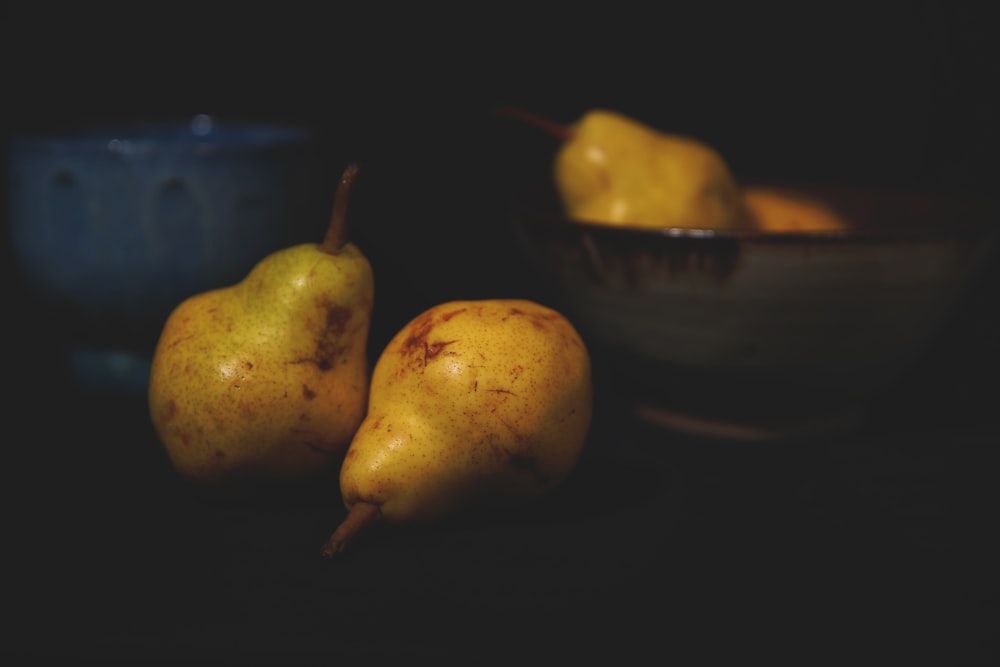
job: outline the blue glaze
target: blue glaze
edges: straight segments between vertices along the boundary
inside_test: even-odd
[[[262,257],[284,246],[321,240],[329,213],[320,207],[310,155],[312,137],[306,129],[282,125],[217,123],[207,116],[198,116],[190,123],[125,125],[87,128],[71,134],[15,137],[9,145],[11,238],[20,274],[40,298],[65,311],[79,329],[87,329],[88,344],[106,339],[110,357],[119,358],[123,349],[149,355],[160,327],[173,307],[192,294],[238,282]],[[98,380],[95,363],[88,363],[88,374]],[[135,334],[129,340],[121,329]]]

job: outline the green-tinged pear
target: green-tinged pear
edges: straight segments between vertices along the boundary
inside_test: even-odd
[[[148,389],[148,401],[152,423],[176,471],[186,480],[204,487],[249,488],[265,483],[295,481],[336,470],[366,411],[370,368],[366,350],[373,305],[373,271],[363,252],[347,239],[347,206],[359,169],[353,163],[345,169],[335,195],[330,223],[322,243],[307,243],[282,249],[263,258],[240,283],[194,295],[178,305],[166,320],[154,353]]]

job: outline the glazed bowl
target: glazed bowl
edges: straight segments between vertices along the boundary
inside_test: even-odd
[[[926,351],[996,248],[1000,223],[998,203],[963,197],[845,187],[752,186],[836,215],[850,226],[835,230],[729,231],[689,228],[637,228],[571,220],[562,215],[554,197],[544,188],[514,205],[513,232],[543,295],[570,317],[589,343],[603,390],[624,396],[639,416],[671,429],[714,438],[764,440],[805,437],[857,427],[871,403]]]
[[[24,134],[13,138],[8,150],[10,240],[19,277],[41,322],[50,322],[73,378],[86,384],[144,391],[151,353],[162,324],[173,307],[192,294],[239,281],[258,260],[276,248],[320,237],[326,217],[324,194],[314,183],[313,135],[304,128],[269,123],[225,122],[205,115],[182,121],[91,126],[55,133]]]

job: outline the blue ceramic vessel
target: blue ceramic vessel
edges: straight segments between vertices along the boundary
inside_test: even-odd
[[[65,338],[76,373],[86,382],[144,389],[155,338],[172,308],[194,293],[238,282],[261,258],[282,246],[319,240],[327,220],[326,202],[318,184],[312,134],[304,128],[271,124],[220,123],[207,116],[196,116],[191,122],[93,127],[67,134],[15,137],[10,144],[11,240],[21,276],[47,310],[65,322]]]

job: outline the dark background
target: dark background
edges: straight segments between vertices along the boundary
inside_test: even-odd
[[[658,11],[554,4],[485,6],[456,12],[415,6],[386,10],[341,2],[323,10],[307,2],[175,3],[146,6],[123,2],[8,2],[6,26],[8,128],[16,132],[49,131],[96,122],[172,119],[207,113],[224,120],[272,120],[305,125],[317,131],[332,184],[348,161],[361,162],[364,176],[353,205],[355,239],[380,267],[379,293],[387,312],[453,297],[505,295],[518,289],[500,227],[508,195],[526,180],[547,177],[555,144],[550,138],[494,113],[501,105],[516,105],[568,124],[593,107],[613,108],[666,131],[694,135],[718,149],[741,180],[774,180],[990,191],[996,181],[998,48],[979,4],[936,2],[809,3],[667,3]],[[407,281],[390,280],[390,271],[408,275]]]
[[[549,657],[653,655],[685,664],[720,657],[864,664],[986,664],[997,655],[998,589],[995,569],[997,400],[997,271],[992,269],[921,366],[904,378],[861,433],[800,448],[708,445],[666,435],[621,417],[611,391],[601,391],[591,450],[569,489],[533,514],[374,539],[365,552],[335,564],[320,563],[317,549],[343,513],[333,492],[306,508],[251,510],[202,505],[177,488],[148,428],[143,401],[77,391],[52,369],[51,322],[24,305],[13,261],[4,261],[12,402],[5,484],[8,619],[5,647],[20,655],[289,663],[295,659],[462,654]],[[352,205],[354,238],[371,258],[378,280],[373,348],[424,307],[445,299],[516,295],[529,287],[499,228],[510,190],[547,172],[552,142],[494,114],[498,105],[515,104],[565,123],[592,107],[614,108],[667,131],[694,135],[719,149],[739,177],[994,193],[998,170],[998,54],[987,3],[915,2],[827,3],[663,3],[642,12],[622,3],[393,9],[351,3],[256,2],[236,3],[19,2],[5,4],[5,106],[7,135],[109,121],[175,119],[206,112],[222,119],[277,120],[310,126],[320,135],[332,180],[349,160],[362,163],[363,179]]]

